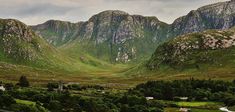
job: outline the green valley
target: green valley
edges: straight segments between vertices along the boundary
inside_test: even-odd
[[[0,16],[6,15],[2,18],[15,17],[18,19],[0,19],[0,112],[118,112],[230,112],[234,111],[235,105],[235,0],[225,1],[207,5],[191,11],[186,15],[175,19],[171,24],[164,22],[153,16],[148,16],[153,13],[161,15],[164,13],[171,14],[168,16],[181,15],[176,11],[181,9],[175,1],[155,1],[129,0],[113,1],[100,0],[99,3],[95,1],[57,0],[48,1],[44,0],[34,2],[26,0],[19,1],[13,0],[0,1]],[[110,4],[117,3],[119,8],[127,11],[133,8],[138,8],[139,12],[145,12],[144,16],[117,10],[113,6],[101,8],[99,4]],[[80,16],[86,18],[84,21],[73,22],[77,16],[71,17],[76,11],[85,14]],[[202,4],[201,0],[190,2],[183,0],[177,0],[183,7],[184,3],[193,5]],[[48,14],[48,16],[72,21],[55,20],[46,18],[46,22],[39,24],[38,23],[45,19],[44,14]],[[153,9],[153,4],[171,5],[171,7],[161,8],[157,10]],[[90,15],[90,11],[101,11],[101,12]],[[36,20],[37,24],[31,25],[30,23]],[[138,7],[146,4],[144,3],[148,3],[147,7]],[[89,5],[89,7],[83,7],[84,4]],[[103,9],[115,9],[113,10],[107,10],[103,11]],[[128,4],[128,8],[122,8]],[[139,3],[131,5],[128,3]]]

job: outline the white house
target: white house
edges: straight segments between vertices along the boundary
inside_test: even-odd
[[[153,100],[155,98],[153,97],[146,97],[146,100]]]
[[[188,97],[179,97],[180,100],[184,100],[184,101],[188,100]]]
[[[3,91],[5,91],[5,87],[4,86],[0,86],[0,90]]]

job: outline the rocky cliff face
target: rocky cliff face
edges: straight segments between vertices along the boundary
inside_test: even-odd
[[[156,47],[156,44],[159,43],[164,36],[167,26],[165,23],[161,22],[155,17],[145,17],[137,15],[130,15],[124,12],[120,11],[106,11],[98,14],[92,17],[88,21],[84,23],[82,29],[84,29],[79,37],[82,37],[82,39],[87,39],[92,40],[94,45],[98,46],[109,47],[108,51],[111,57],[111,61],[116,61],[127,62],[140,57],[144,54],[148,54],[152,52],[153,48]],[[97,53],[96,54],[92,54],[102,58],[102,54],[108,53],[106,51],[102,51],[102,49],[106,49],[101,47],[101,49],[97,51],[92,51]],[[140,42],[137,44],[138,40]]]
[[[37,52],[40,52],[41,47],[38,42],[39,41],[35,38],[35,34],[24,24],[16,20],[9,19],[3,20],[5,19],[0,19],[0,44],[1,48],[0,49],[0,53],[1,57],[10,58],[17,61],[31,61],[38,57]]]
[[[230,28],[235,25],[235,1],[233,0],[232,1],[216,3],[217,4],[208,5],[200,8],[196,10],[191,11],[188,15],[181,17],[175,20],[175,22],[171,25],[171,29],[169,30],[170,34],[168,35],[177,36],[183,34],[194,32],[198,32],[203,31],[207,29],[226,29]]]
[[[224,65],[224,63],[228,64],[229,63],[233,63],[230,61],[235,59],[235,58],[233,54],[234,52],[235,40],[235,30],[234,28],[230,30],[212,30],[199,33],[195,33],[184,35],[177,37],[174,39],[159,46],[155,52],[152,56],[152,58],[148,61],[147,66],[150,69],[157,69],[166,66],[174,68],[180,67],[182,68],[186,68],[190,67],[199,68],[201,64],[211,64],[210,66],[216,65],[220,65],[220,66]]]
[[[80,25],[78,22],[77,24],[64,21],[53,20],[49,20],[43,24],[38,25],[34,27],[31,28],[36,31],[37,34],[44,38],[51,44],[55,46],[60,46],[74,39],[80,29]]]
[[[137,15],[129,15],[128,13],[120,11],[105,11],[91,17],[88,21],[74,24],[69,23],[58,23],[55,21],[50,21],[45,23],[41,25],[35,26],[32,28],[38,33],[44,37],[51,43],[61,43],[57,40],[67,39],[67,41],[75,40],[77,44],[74,44],[75,46],[78,45],[84,48],[91,54],[96,57],[114,62],[115,61],[122,62],[126,62],[148,55],[150,55],[157,45],[159,43],[164,40],[168,25],[164,23],[159,21],[156,17],[145,17]],[[62,25],[60,28],[56,27],[61,25],[59,24],[67,24],[62,30]],[[41,33],[45,31],[47,33]],[[53,35],[49,34],[56,33]],[[71,29],[73,30],[66,30]],[[53,45],[59,45],[55,44]]]

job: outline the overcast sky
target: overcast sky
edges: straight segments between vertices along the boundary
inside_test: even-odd
[[[93,15],[105,10],[121,10],[129,13],[130,14],[137,14],[147,16],[155,16],[161,20],[168,23],[172,23],[175,19],[186,14],[191,10],[194,10],[202,6],[209,4],[228,0],[0,0],[0,18],[13,18],[18,19],[23,22],[29,25],[39,24],[51,19],[70,21],[72,22],[85,21],[89,19]]]

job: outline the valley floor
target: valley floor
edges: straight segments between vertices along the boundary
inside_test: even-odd
[[[232,81],[234,78],[235,70],[231,68],[223,68],[203,70],[199,71],[194,69],[186,71],[181,72],[181,71],[172,70],[161,72],[162,71],[135,71],[134,76],[132,69],[136,70],[134,67],[134,69],[130,66],[126,65],[118,65],[118,66],[97,71],[93,71],[88,73],[86,72],[82,73],[78,72],[70,73],[62,71],[54,71],[23,66],[4,63],[0,63],[0,79],[4,82],[11,82],[15,83],[18,81],[19,77],[23,75],[27,76],[31,83],[31,85],[36,85],[34,86],[45,84],[49,82],[55,82],[62,81],[66,83],[78,83],[86,85],[95,84],[101,85],[106,87],[117,88],[121,88],[125,89],[133,87],[138,84],[146,82],[152,80],[178,80],[194,78],[199,79],[208,79]]]

